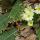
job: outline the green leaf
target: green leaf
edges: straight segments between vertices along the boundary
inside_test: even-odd
[[[40,27],[37,31],[36,29],[36,35],[37,33],[38,40],[40,40]]]
[[[8,24],[9,19],[8,15],[10,14],[6,14],[4,15],[0,15],[0,31],[3,29],[5,29],[7,22]]]
[[[0,40],[15,40],[16,29],[15,28],[11,29],[11,30],[7,32],[8,31],[2,32],[4,33],[0,35]]]
[[[17,20],[21,20],[21,16],[23,7],[20,5],[22,3],[18,0],[13,7],[10,13],[9,17],[14,20],[17,21]]]

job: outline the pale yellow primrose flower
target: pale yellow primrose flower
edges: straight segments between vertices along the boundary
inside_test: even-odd
[[[40,10],[40,3],[39,5],[35,5],[35,9],[38,10]]]
[[[40,14],[40,11],[36,10],[33,10],[33,12],[37,13],[35,14]]]
[[[25,13],[22,14],[22,19],[28,21],[33,19],[33,17],[34,13],[33,13],[31,8],[29,7],[30,8],[26,8],[24,9]]]
[[[28,22],[28,26],[33,26],[33,20],[29,21]]]
[[[35,9],[37,9],[33,11],[37,14],[40,14],[40,4],[36,5],[35,4]]]

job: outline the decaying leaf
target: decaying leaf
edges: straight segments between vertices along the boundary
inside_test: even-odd
[[[2,10],[2,14],[6,13],[10,11],[13,5],[14,3],[15,5],[16,0],[1,0],[1,4]]]
[[[36,35],[33,33],[34,32],[29,29],[31,28],[25,28],[25,29],[21,31],[19,36],[16,36],[15,40],[36,40]]]

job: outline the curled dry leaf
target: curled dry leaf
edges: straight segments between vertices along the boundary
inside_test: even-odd
[[[30,36],[25,39],[27,40],[36,40],[36,35],[35,34],[31,34]]]
[[[36,35],[29,29],[31,28],[26,28],[20,32],[20,36],[16,36],[15,40],[36,40]]]

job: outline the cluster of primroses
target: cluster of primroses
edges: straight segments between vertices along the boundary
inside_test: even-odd
[[[31,6],[27,5],[27,7],[24,10],[23,14],[22,14],[22,18],[23,20],[28,21],[28,24],[27,24],[28,26],[33,26],[33,19],[34,17],[33,16],[34,16],[34,13],[36,13],[36,14],[40,14],[40,4],[35,4],[34,6],[36,7],[34,9]],[[35,9],[35,10],[34,10]]]

